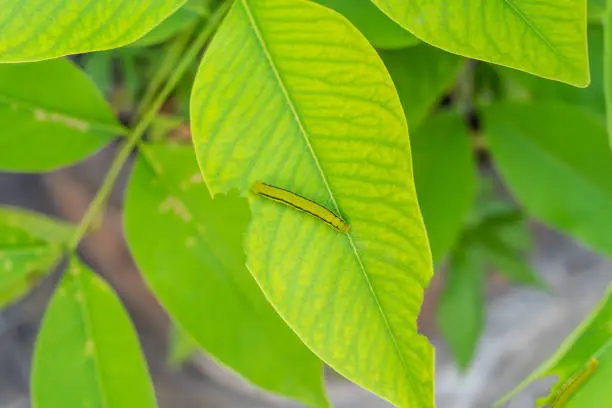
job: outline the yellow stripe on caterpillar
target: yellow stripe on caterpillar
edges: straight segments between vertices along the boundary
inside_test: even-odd
[[[332,211],[321,205],[313,201],[287,190],[267,184],[262,182],[256,181],[251,189],[253,193],[280,203],[294,208],[317,218],[323,221],[336,231],[347,234],[350,232],[350,225]]]
[[[551,404],[551,408],[560,408],[564,407],[576,390],[586,381],[587,381],[598,366],[598,361],[596,358],[592,358],[584,369],[569,379],[561,388],[561,389]]]

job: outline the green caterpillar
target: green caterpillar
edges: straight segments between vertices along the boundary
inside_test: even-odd
[[[262,182],[256,181],[252,188],[253,193],[299,210],[319,219],[323,221],[336,231],[346,234],[350,233],[350,225],[337,215],[325,207],[313,201],[294,193],[281,188],[272,186]]]

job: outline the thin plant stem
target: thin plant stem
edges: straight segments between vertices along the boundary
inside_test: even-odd
[[[172,43],[167,47],[167,51],[164,56],[160,64],[156,67],[155,72],[144,95],[139,104],[136,113],[134,117],[135,121],[139,121],[143,115],[151,105],[157,93],[163,85],[165,80],[168,78],[175,66],[177,61],[184,51],[198,25],[196,24],[174,39]]]
[[[122,144],[101,186],[78,226],[67,246],[69,251],[74,252],[82,239],[92,224],[104,209],[104,205],[124,165],[132,152],[166,100],[188,68],[198,55],[200,51],[215,31],[230,6],[230,2],[225,2],[216,10],[200,33],[193,41],[186,51],[162,89],[150,106]]]

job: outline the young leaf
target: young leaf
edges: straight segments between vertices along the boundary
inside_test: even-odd
[[[604,298],[588,317],[566,339],[555,354],[532,373],[512,391],[497,402],[496,406],[501,406],[533,382],[551,375],[556,375],[558,379],[547,398],[538,403],[538,407],[545,403],[550,403],[558,394],[566,383],[575,375],[584,370],[592,359],[598,360],[599,364],[595,370],[590,376],[589,383],[584,385],[584,390],[577,390],[574,400],[574,394],[566,408],[592,407],[607,406],[610,394],[609,379],[612,374],[612,339],[610,335],[612,324],[612,285],[608,290]],[[590,401],[586,404],[577,404],[578,400],[583,402]]]
[[[0,207],[0,309],[4,308],[24,295],[35,285],[46,276],[50,269],[60,260],[61,252],[61,244],[65,242],[71,237],[72,227],[62,222],[53,220],[42,215],[6,207]]]
[[[434,262],[438,263],[454,244],[474,203],[476,192],[476,167],[472,156],[470,138],[464,122],[458,114],[436,114],[414,132],[411,142],[413,152],[415,180],[419,199],[431,247]]]
[[[330,8],[344,15],[370,42],[373,46],[383,49],[396,49],[408,47],[418,44],[420,41],[410,33],[388,17],[369,0],[316,0],[318,3]]]
[[[0,160],[0,170],[27,172],[51,170],[77,162],[100,149],[111,141],[118,134],[124,132],[123,128],[118,124],[110,108],[89,78],[69,61],[64,59],[59,59],[42,62],[21,64],[0,64]]]
[[[191,147],[179,146],[143,145],[128,187],[125,208],[125,226],[128,245],[147,282],[178,325],[216,359],[255,384],[269,391],[297,399],[312,406],[323,407],[328,405],[322,387],[322,365],[282,320],[266,300],[253,278],[247,271],[242,243],[249,216],[246,200],[233,196],[212,200],[203,182]]]
[[[106,0],[81,1],[77,2],[68,0],[3,0],[0,6],[2,10],[0,17],[0,62],[16,62],[37,61],[67,55],[116,48],[135,41],[161,22],[181,6],[186,0],[162,0],[140,1]]]
[[[380,54],[396,86],[410,129],[416,129],[442,98],[444,93],[452,87],[463,64],[463,59],[449,53],[444,52],[426,44],[422,44],[408,49],[392,51],[381,51]]]
[[[450,349],[458,366],[462,370],[467,369],[473,358],[483,328],[485,316],[485,272],[481,260],[467,248],[460,248],[452,254],[446,275],[445,286],[440,299],[437,312],[437,320],[439,329],[443,338]]]
[[[491,106],[484,110],[484,128],[492,154],[499,169],[516,198],[526,207],[527,211],[551,226],[572,235],[597,250],[608,253],[612,252],[612,200],[612,156],[608,146],[605,128],[599,117],[577,108],[559,104],[518,104],[506,103]]]
[[[561,101],[565,103],[581,106],[598,114],[605,115],[604,78],[604,45],[603,26],[592,24],[588,26],[589,48],[589,56],[591,83],[589,87],[582,89],[565,84],[541,78],[522,72],[506,68],[499,67],[498,71],[509,87],[517,84],[525,89],[526,93],[533,101]]]
[[[76,258],[72,258],[45,314],[35,349],[32,378],[32,403],[34,408],[59,408],[76,407],[151,408],[156,406],[155,397],[144,357],[140,349],[137,336],[128,315],[118,298],[104,281],[83,265]]]
[[[344,17],[315,3],[299,0],[236,0],[204,57],[192,92],[191,121],[198,160],[210,191],[214,194],[236,189],[248,197],[253,217],[245,237],[248,267],[271,302],[308,347],[341,374],[399,406],[433,407],[433,347],[418,332],[416,322],[425,288],[432,275],[431,257],[412,179],[409,139],[406,122],[391,79],[374,49]],[[332,230],[321,220],[249,192],[256,180],[290,190],[329,208],[351,225],[346,235]]]
[[[423,41],[453,53],[526,71],[539,76],[564,82],[583,87],[589,84],[588,60],[586,50],[586,0],[542,0],[535,2],[515,0],[479,0],[466,3],[446,0],[371,0],[390,17]]]

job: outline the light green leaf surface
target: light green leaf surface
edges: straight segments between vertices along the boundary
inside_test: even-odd
[[[47,275],[50,269],[60,260],[61,252],[61,245],[69,239],[72,233],[72,227],[65,223],[48,218],[42,215],[14,208],[0,207],[0,310],[23,296]]]
[[[233,196],[212,200],[203,182],[191,147],[179,146],[143,145],[129,184],[126,200],[125,227],[128,245],[148,284],[176,322],[214,358],[264,389],[296,399],[313,406],[323,407],[327,405],[322,386],[322,364],[301,342],[268,303],[245,266],[246,261],[243,249],[243,238],[250,216],[246,200]]]
[[[110,108],[89,78],[68,60],[59,59],[42,62],[19,64],[0,64],[0,147],[0,169],[19,172],[45,171],[72,164],[99,150],[124,130],[117,122]]]
[[[414,132],[411,141],[414,160],[414,169],[417,191],[431,247],[434,262],[439,263],[455,242],[472,207],[476,196],[476,167],[472,156],[470,138],[463,119],[456,113],[446,113],[433,116]]]
[[[452,353],[457,366],[462,370],[466,370],[473,359],[484,325],[485,315],[485,271],[481,260],[468,248],[460,248],[452,254],[445,278],[445,286],[440,298],[437,311],[437,319],[438,327],[443,338]]]
[[[200,16],[197,12],[186,7],[184,7],[179,9],[173,14],[144,36],[132,44],[134,46],[150,46],[158,44],[168,40],[198,21]]]
[[[522,70],[543,77],[569,83],[578,86],[587,86],[589,81],[586,34],[587,11],[586,0],[478,0],[467,2],[452,0],[371,0],[388,15],[421,40],[453,53]]]
[[[582,89],[569,85],[537,77],[533,75],[511,69],[499,67],[498,70],[506,86],[520,87],[523,94],[533,101],[559,101],[580,106],[599,114],[603,117],[605,113],[604,82],[604,28],[600,25],[591,24],[588,29],[589,41],[589,54],[591,82],[587,88]],[[517,93],[517,89],[512,92]]]
[[[408,47],[418,44],[421,41],[388,17],[369,0],[314,0],[319,3],[336,11],[344,15],[370,42],[373,46],[383,49],[396,49]]]
[[[0,62],[16,62],[37,61],[67,55],[116,48],[135,41],[161,22],[181,6],[186,0],[161,0],[139,1],[108,0],[75,1],[67,0],[0,0]]]
[[[612,177],[612,154],[609,149],[604,125],[598,116],[574,107],[560,104],[517,104],[507,103],[492,106],[484,110],[484,130],[495,162],[511,191],[528,212],[549,225],[569,234],[597,250],[607,253],[612,252]]]
[[[191,103],[192,131],[198,159],[207,184],[213,194],[236,189],[248,196],[253,218],[245,237],[248,267],[274,306],[301,338],[319,356],[341,374],[401,407],[433,407],[433,347],[417,331],[416,318],[422,302],[423,290],[432,276],[432,263],[412,178],[409,137],[400,102],[387,71],[373,48],[344,17],[314,3],[298,0],[237,0],[206,53],[196,79]],[[350,234],[337,233],[320,220],[249,192],[255,180],[290,190],[330,208],[350,223]]]
[[[410,129],[415,130],[453,85],[463,64],[463,59],[455,55],[440,50],[425,44],[420,45],[403,50],[381,51],[380,54],[396,86]]]
[[[156,408],[155,397],[144,357],[140,349],[136,333],[128,315],[117,296],[105,282],[82,264],[73,257],[46,311],[35,347],[32,378],[32,404],[34,408],[81,408],[85,407],[118,408]]]
[[[498,401],[496,406],[501,406],[507,401],[512,398],[534,381],[541,379],[550,375],[557,375],[557,381],[547,397],[538,401],[538,407],[551,402],[562,388],[564,384],[576,374],[581,372],[592,358],[599,360],[599,365],[586,382],[573,393],[566,408],[599,407],[609,406],[610,398],[610,377],[612,373],[612,346],[612,286],[607,292],[604,298],[584,321],[565,340],[556,353],[552,356],[532,373],[511,392]]]

